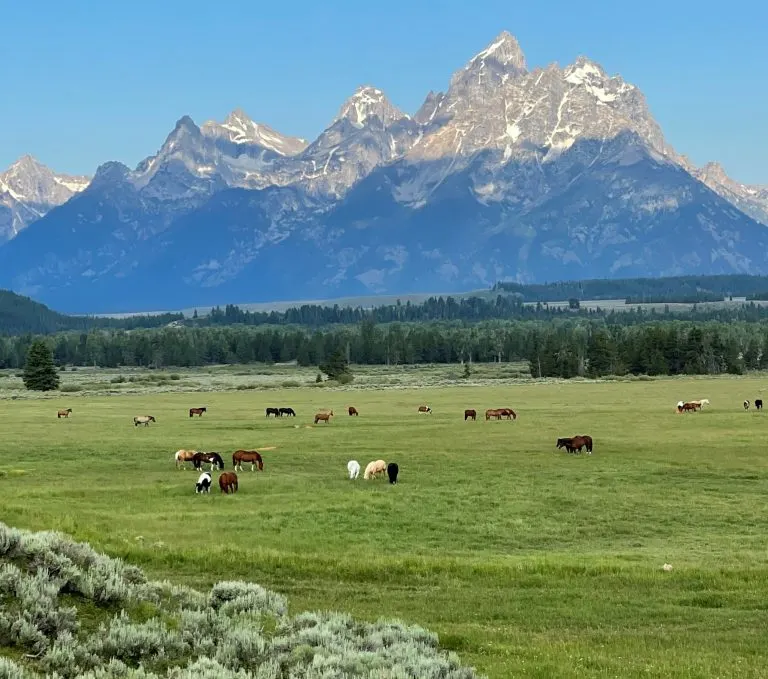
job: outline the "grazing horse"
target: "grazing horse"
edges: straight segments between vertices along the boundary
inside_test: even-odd
[[[503,416],[504,416],[508,419],[516,420],[515,419],[517,418],[516,412],[510,408],[502,408],[498,410],[500,410]]]
[[[691,404],[692,403],[699,406],[699,408],[703,408],[704,405],[710,405],[710,401],[707,399],[702,399],[698,400],[691,401]]]
[[[349,406],[348,410],[349,416],[359,416],[359,414],[357,410],[354,406]]]
[[[432,408],[426,405],[420,405],[418,408],[418,412],[421,414],[432,414]]]
[[[135,427],[141,425],[148,426],[150,422],[156,422],[155,416],[147,415],[140,416],[135,416],[133,419]]]
[[[476,421],[476,417],[477,415],[476,410],[472,409],[466,409],[464,412],[464,421],[465,421],[470,418],[474,421]]]
[[[232,461],[234,470],[242,471],[242,462],[251,463],[251,471],[254,471],[254,465],[257,465],[259,470],[263,471],[263,460],[259,452],[255,451],[237,450],[233,455]]]
[[[266,411],[266,417],[270,417],[270,413],[276,417],[280,417],[281,416],[279,408],[267,407],[265,413]]]
[[[763,405],[762,399],[756,399],[754,403],[755,407],[757,410],[761,410]]]
[[[686,402],[681,405],[678,403],[677,410],[678,413],[689,412],[694,412],[701,409],[701,405],[698,405],[692,402]]]
[[[236,474],[232,472],[224,472],[219,477],[219,484],[221,491],[226,494],[238,492],[238,479]]]
[[[317,413],[314,418],[314,424],[318,424],[319,421],[323,421],[327,424],[334,414],[332,410],[327,413]]]
[[[743,405],[744,409],[747,410],[749,409],[750,405],[750,401],[748,400],[744,400]]]
[[[295,417],[297,415],[296,414],[293,408],[287,407],[281,407],[278,412],[281,417],[284,415],[287,416],[291,416]]]
[[[203,413],[207,411],[207,407],[203,407],[199,408],[190,408],[189,411],[189,417],[192,418],[195,414],[201,417]]]
[[[556,447],[559,449],[564,447],[569,454],[577,451],[580,453],[583,447],[587,447],[587,452],[591,455],[592,445],[592,441],[591,437],[585,436],[576,436],[569,438],[559,438],[556,443]]]
[[[352,480],[358,478],[360,470],[360,464],[355,460],[349,460],[347,467],[349,475],[349,479]]]
[[[203,472],[199,477],[196,484],[196,493],[209,493],[211,485],[212,480],[210,472]]]
[[[504,413],[502,409],[488,409],[485,413],[485,417],[486,421],[490,420],[491,418],[495,418],[500,420]]]
[[[385,473],[387,468],[385,460],[377,460],[369,463],[366,467],[364,474],[364,479],[369,480],[374,478]]]
[[[387,472],[390,484],[396,484],[399,470],[398,464],[394,463],[389,463],[387,466]]]
[[[221,471],[224,467],[224,463],[220,454],[216,452],[198,452],[193,456],[192,460],[194,468],[201,471],[203,462],[210,463],[212,469],[217,468]]]
[[[58,410],[57,414],[57,418],[68,418],[72,411],[71,407],[66,409]]]
[[[174,457],[177,469],[180,468],[185,469],[185,463],[188,461],[193,461],[195,456],[198,454],[197,451],[180,449],[176,452]]]

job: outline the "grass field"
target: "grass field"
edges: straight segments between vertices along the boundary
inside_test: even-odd
[[[302,388],[200,393],[154,393],[3,401],[0,422],[0,519],[23,529],[59,529],[143,567],[154,576],[204,586],[225,578],[251,579],[287,595],[293,609],[338,609],[369,619],[397,617],[439,633],[442,644],[491,677],[765,677],[768,670],[768,516],[767,413],[744,412],[740,402],[760,396],[766,379],[747,377],[588,383],[540,383],[354,391]],[[221,451],[230,469],[233,449],[271,446],[263,473],[242,472],[238,495],[195,496],[193,471],[176,471],[171,457],[179,447]],[[399,484],[346,480],[346,462],[354,457],[363,465],[377,457],[400,464]],[[520,413],[516,422],[463,422],[463,409],[510,406]],[[555,449],[555,438],[579,433],[595,438],[594,455],[569,456]],[[678,399],[710,398],[710,409],[681,417],[672,412]],[[266,421],[265,406],[294,406],[298,418]],[[329,425],[305,428],[318,408],[333,408],[337,416]],[[153,413],[158,424],[134,429],[133,415]],[[203,418],[188,419],[188,407],[207,405]],[[57,408],[74,407],[70,420],[56,420]],[[432,417],[415,413],[421,402],[433,406]],[[360,418],[346,416],[347,405],[357,406]]]

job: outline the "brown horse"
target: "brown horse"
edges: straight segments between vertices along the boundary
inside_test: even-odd
[[[420,405],[418,408],[418,412],[421,414],[432,414],[432,408],[426,405]]]
[[[502,409],[489,409],[485,411],[485,416],[486,422],[492,418],[500,420],[504,412]]]
[[[207,411],[207,407],[203,407],[199,408],[190,408],[189,411],[189,417],[192,419],[193,415],[197,415],[201,417],[203,413]]]
[[[357,410],[354,406],[349,406],[348,410],[349,416],[359,416],[359,414]]]
[[[678,413],[689,412],[694,412],[701,409],[701,404],[697,404],[692,402],[688,402],[678,405],[676,409]]]
[[[144,415],[140,416],[135,416],[133,419],[135,427],[142,423],[144,426],[148,426],[150,422],[156,422],[156,420],[153,416],[149,415]]]
[[[201,470],[204,462],[210,463],[212,472],[215,467],[221,470],[224,468],[224,463],[220,454],[216,452],[198,452],[192,457],[193,467],[198,470]]]
[[[226,494],[235,493],[238,489],[238,479],[236,474],[232,472],[225,472],[219,475],[219,483],[221,491]]]
[[[509,419],[515,420],[517,417],[515,411],[510,408],[501,408],[500,411],[502,411],[502,415]]]
[[[569,438],[560,438],[557,440],[556,447],[560,448],[564,447],[568,453],[580,452],[585,447],[587,448],[587,452],[591,454],[592,448],[592,439],[588,436],[576,436]]]
[[[465,421],[470,418],[474,421],[476,421],[476,414],[477,416],[476,410],[472,409],[466,409],[464,412],[464,421]]]
[[[314,418],[314,424],[316,424],[320,421],[325,421],[326,425],[334,414],[332,410],[327,413],[317,413]]]
[[[66,409],[58,410],[57,417],[58,418],[68,418],[72,411],[71,407]]]
[[[187,450],[181,449],[176,452],[174,457],[176,464],[177,468],[185,469],[185,463],[189,461],[193,461],[196,454],[197,456],[197,451],[191,450]]]
[[[242,471],[242,462],[251,463],[251,471],[254,471],[254,464],[258,465],[258,470],[263,471],[263,461],[259,452],[255,451],[238,450],[233,455],[232,461],[233,463],[233,468],[236,470]]]

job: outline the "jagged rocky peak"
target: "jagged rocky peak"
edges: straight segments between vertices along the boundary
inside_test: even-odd
[[[436,116],[440,106],[445,97],[444,92],[435,92],[430,90],[422,105],[414,116],[414,120],[420,124],[427,124],[433,121]]]
[[[347,120],[357,127],[362,127],[373,118],[378,118],[385,127],[408,116],[394,106],[380,89],[370,86],[360,86],[353,95],[344,102],[335,120]]]
[[[525,57],[516,38],[504,30],[483,50],[476,55],[461,69],[454,74],[451,80],[451,88],[457,88],[470,82],[487,86],[506,82],[509,78],[523,75],[527,73],[527,66]]]
[[[728,184],[734,181],[729,177],[720,163],[716,162],[708,162],[698,171],[699,178],[706,183]]]
[[[201,128],[203,134],[224,139],[237,144],[256,144],[283,156],[291,156],[296,155],[305,149],[308,144],[307,140],[281,134],[266,124],[254,122],[243,109],[237,108],[226,117],[222,124],[215,121],[207,121]]]
[[[41,203],[55,203],[60,201],[52,200],[51,191],[62,194],[67,194],[66,198],[85,189],[90,182],[90,178],[86,176],[73,176],[56,173],[30,155],[24,155],[15,162],[4,172],[0,174],[0,192],[7,191]]]
[[[488,46],[474,57],[469,63],[469,65],[485,63],[493,61],[507,69],[515,69],[521,72],[527,71],[527,66],[525,56],[516,38],[507,31],[502,31]]]
[[[611,103],[621,96],[629,92],[634,92],[636,88],[632,85],[627,83],[619,76],[609,77],[601,65],[581,55],[573,64],[567,67],[564,72],[564,80],[571,85],[582,86],[602,103]]]

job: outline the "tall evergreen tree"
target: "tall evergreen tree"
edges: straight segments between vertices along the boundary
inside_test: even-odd
[[[54,363],[52,352],[44,342],[39,340],[32,343],[28,352],[23,374],[23,381],[27,390],[48,391],[58,389],[59,385],[59,375]]]

